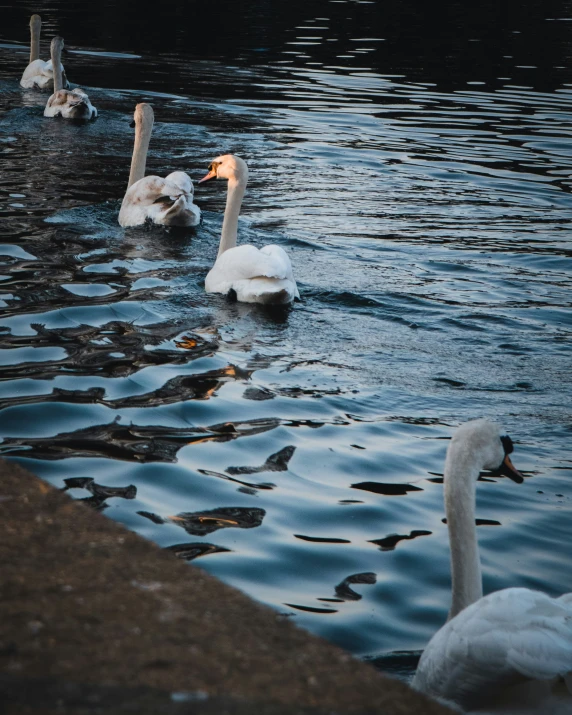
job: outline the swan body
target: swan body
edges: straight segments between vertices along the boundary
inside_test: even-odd
[[[79,88],[72,90],[63,89],[62,67],[60,58],[64,43],[62,37],[53,37],[51,44],[51,64],[53,69],[53,80],[54,92],[49,98],[44,111],[44,117],[61,117],[65,119],[88,120],[94,119],[98,116],[97,109],[92,105],[86,92]]]
[[[206,276],[205,287],[207,293],[220,293],[233,296],[240,302],[255,303],[270,305],[286,305],[299,298],[299,294],[288,255],[280,246],[268,245],[259,249],[252,245],[236,246],[238,217],[248,178],[248,169],[246,163],[235,155],[222,155],[211,163],[209,172],[199,183],[215,178],[223,178],[228,180],[228,193],[218,257],[213,267]]]
[[[90,120],[95,119],[98,115],[97,110],[91,103],[87,94],[80,87],[70,91],[63,89],[53,93],[48,100],[44,113],[44,117],[61,117],[65,119]]]
[[[51,60],[45,61],[36,59],[27,66],[20,81],[20,85],[24,88],[29,89],[52,90],[54,85],[53,76],[53,66]],[[70,86],[67,79],[63,65],[61,65],[61,69],[64,89]]]
[[[267,245],[259,249],[252,245],[247,244],[228,249],[218,259],[206,278],[205,287],[208,293],[227,293],[234,291],[239,302],[278,303],[289,303],[299,296],[288,255],[282,248],[276,245]]]
[[[194,189],[190,177],[182,171],[175,171],[164,178],[156,176],[144,176],[148,149],[154,118],[152,107],[147,104],[137,104],[135,111],[135,142],[128,186],[119,214],[119,224],[124,227],[142,226],[148,220],[156,224],[187,227],[199,225],[201,216],[200,210],[193,202]]]
[[[497,426],[486,420],[476,420],[462,425],[455,434],[449,447],[445,468],[445,501],[451,548],[452,582],[453,597],[449,620],[431,639],[422,656],[412,683],[413,687],[466,713],[517,715],[563,715],[572,713],[572,593],[556,598],[526,588],[508,588],[482,597],[482,583],[475,524],[475,503],[476,481],[481,469],[491,469],[522,482],[522,475],[515,470],[508,455],[512,450],[511,438],[501,437]]]
[[[29,89],[53,89],[54,85],[54,81],[52,60],[44,61],[39,58],[41,19],[39,15],[32,15],[30,20],[31,42],[29,63],[24,72],[20,81],[20,85],[24,88]],[[60,62],[63,86],[67,88],[69,85],[63,66]]]

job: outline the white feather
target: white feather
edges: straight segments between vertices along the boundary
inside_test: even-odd
[[[25,69],[19,84],[24,88],[29,89],[53,89],[53,66],[51,60],[45,61],[38,59],[30,63]],[[64,88],[70,87],[67,79],[63,65],[60,65],[62,74]]]
[[[61,89],[51,95],[46,105],[44,112],[44,117],[61,117],[65,119],[73,119],[90,120],[95,119],[98,115],[97,109],[92,105],[86,92],[79,88],[72,90]]]
[[[226,250],[217,260],[205,280],[206,292],[227,294],[233,289],[236,293],[239,302],[274,302],[289,303],[300,296],[294,279],[291,264],[287,253],[280,246],[268,245],[260,249],[252,245],[248,244]],[[278,301],[280,294],[282,298]]]
[[[141,179],[129,187],[123,200],[119,216],[119,224],[124,227],[132,227],[142,225],[148,220],[160,225],[181,226],[196,226],[200,221],[200,210],[193,202],[192,184],[190,192],[183,190],[180,180],[177,185],[169,180],[172,174],[165,178],[157,176],[148,176]],[[160,201],[164,197],[166,201]]]

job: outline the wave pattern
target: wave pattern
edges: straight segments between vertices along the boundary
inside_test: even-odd
[[[436,86],[416,71],[381,72],[383,37],[340,31],[342,14],[374,12],[373,3],[331,4],[331,21],[317,14],[286,26],[262,61],[200,61],[180,51],[123,60],[114,47],[74,49],[70,71],[108,89],[88,88],[101,119],[84,127],[42,118],[43,95],[21,91],[15,78],[25,55],[13,42],[0,45],[0,149],[4,169],[0,182],[0,307],[0,452],[174,552],[295,618],[299,623],[361,655],[380,655],[379,666],[400,673],[414,667],[416,652],[446,617],[449,585],[447,533],[442,518],[442,467],[448,438],[457,423],[483,414],[499,419],[516,440],[515,462],[531,476],[520,488],[501,479],[484,479],[478,486],[478,509],[486,591],[515,584],[557,592],[570,591],[570,435],[570,226],[572,222],[571,84],[566,76],[546,88],[498,79],[491,85],[475,84],[469,76]],[[156,119],[147,171],[162,174],[179,168],[198,178],[215,155],[232,150],[248,159],[252,172],[240,226],[240,241],[281,244],[289,250],[304,301],[288,313],[264,311],[203,294],[203,279],[216,254],[226,192],[220,184],[196,189],[205,220],[195,231],[120,230],[116,217],[127,178],[132,142],[130,114],[140,99],[154,102]]]

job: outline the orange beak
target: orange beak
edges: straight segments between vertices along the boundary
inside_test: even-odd
[[[198,182],[199,184],[205,182],[214,178],[216,178],[216,172],[215,170],[211,170]]]

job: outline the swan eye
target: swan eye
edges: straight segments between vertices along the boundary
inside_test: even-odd
[[[509,455],[510,454],[514,451],[514,447],[512,439],[507,435],[505,435],[500,438],[504,449],[505,455]]]

